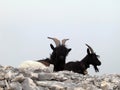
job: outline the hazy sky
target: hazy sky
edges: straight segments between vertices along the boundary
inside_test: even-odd
[[[67,47],[72,49],[67,58],[67,62],[69,61],[73,61],[80,60],[86,55],[86,51],[87,47],[86,48],[85,43],[89,44],[100,57],[99,59],[101,60],[102,64],[103,65],[99,67],[101,71],[97,74],[112,73],[120,73],[120,17],[120,0],[1,0],[0,3],[0,59],[0,64],[3,65],[11,65],[16,67],[22,62],[26,60],[35,60],[42,59],[48,57],[52,51],[49,45],[51,43],[55,45],[53,41],[47,39],[48,36],[55,37],[56,37],[61,40],[64,38],[69,38],[70,40],[66,42]],[[92,75],[94,72],[93,67],[92,67],[88,70]]]

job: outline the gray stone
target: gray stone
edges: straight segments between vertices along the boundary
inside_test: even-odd
[[[6,89],[9,90],[11,90],[10,84],[6,79],[5,81]]]
[[[23,89],[21,84],[18,82],[14,82],[10,83],[10,86],[12,90],[22,90]]]
[[[63,82],[53,81],[38,81],[35,83],[39,86],[45,87],[54,88],[56,87],[61,88],[65,87],[64,83]]]
[[[0,87],[0,90],[4,90],[4,89]]]
[[[64,71],[60,71],[55,73],[54,74],[54,79],[60,81],[64,81],[68,79],[67,75],[66,77]]]
[[[56,82],[52,84],[51,83],[50,89],[55,90],[66,90],[67,89],[67,85],[64,84],[66,83],[60,82]]]
[[[0,80],[4,80],[5,79],[5,75],[4,71],[0,71]]]
[[[44,73],[40,73],[39,72],[38,77],[40,81],[46,80],[50,80],[54,79],[54,74],[52,73],[46,73],[42,72]]]
[[[27,78],[22,82],[22,86],[23,90],[39,90],[39,89],[33,81],[32,79],[28,78]]]
[[[82,87],[76,87],[73,89],[71,90],[87,90],[82,88]],[[69,88],[68,90],[70,90]]]
[[[36,84],[37,86],[48,87],[53,83],[57,81],[36,81]]]
[[[17,76],[10,81],[17,82],[23,82],[25,78],[23,75],[24,74],[21,74]]]
[[[0,87],[5,87],[6,85],[5,86],[5,81],[3,80],[1,81],[0,82]]]
[[[38,86],[39,90],[51,90],[47,87],[44,87]]]
[[[30,78],[34,80],[38,80],[40,78],[38,76],[40,75],[37,73],[31,73],[30,76]]]
[[[98,75],[93,76],[86,74],[88,75],[83,75],[76,73],[75,73],[71,71],[61,71],[57,72],[47,71],[42,70],[44,71],[39,70],[35,71],[18,69],[11,66],[0,66],[0,90],[120,90],[120,74],[106,74],[98,76]]]

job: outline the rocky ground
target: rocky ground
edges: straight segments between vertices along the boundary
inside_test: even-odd
[[[0,66],[0,90],[120,90],[120,74],[113,74],[97,76],[85,75],[84,76],[76,73],[67,71],[53,72],[38,70],[25,70],[16,68],[9,66]]]

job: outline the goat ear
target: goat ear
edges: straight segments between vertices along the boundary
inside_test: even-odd
[[[69,48],[71,49],[68,49],[68,53],[69,52],[73,49]]]
[[[55,48],[51,43],[50,46],[53,51]]]
[[[90,51],[91,50],[87,49],[87,54],[90,55]]]

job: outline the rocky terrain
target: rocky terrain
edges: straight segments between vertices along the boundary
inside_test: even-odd
[[[97,76],[85,75],[84,76],[70,71],[66,71],[54,72],[47,70],[48,71],[38,70],[30,70],[20,69],[9,66],[0,66],[0,90],[120,90],[120,74],[113,74]]]

